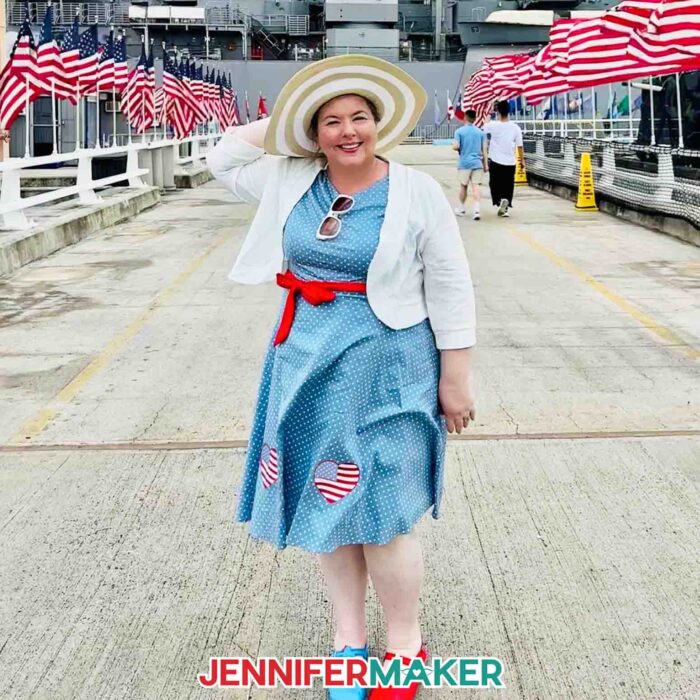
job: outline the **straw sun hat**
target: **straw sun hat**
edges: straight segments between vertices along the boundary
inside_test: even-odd
[[[427,96],[422,86],[402,69],[386,60],[362,54],[347,54],[312,63],[298,72],[286,83],[275,102],[264,143],[265,149],[270,154],[312,158],[319,152],[309,134],[312,116],[327,101],[344,94],[355,94],[365,97],[376,106],[380,117],[376,153],[385,152],[400,143],[415,126],[427,103]]]

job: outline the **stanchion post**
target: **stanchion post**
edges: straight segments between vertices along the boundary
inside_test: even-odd
[[[679,136],[679,148],[684,149],[683,131],[682,114],[681,112],[682,108],[680,88],[680,73],[676,73],[675,78],[676,89],[677,111],[678,122]]]

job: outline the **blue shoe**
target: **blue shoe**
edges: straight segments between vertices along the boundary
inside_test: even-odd
[[[328,700],[366,700],[368,692],[368,690],[357,685],[351,688],[345,688],[337,687],[328,689]],[[363,647],[357,648],[346,646],[340,651],[333,651],[330,657],[362,657],[368,660],[368,644]]]

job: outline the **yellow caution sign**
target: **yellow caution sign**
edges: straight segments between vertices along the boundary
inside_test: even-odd
[[[599,211],[596,205],[592,169],[590,153],[585,152],[581,154],[580,167],[580,174],[577,201],[575,208],[578,211]]]
[[[525,186],[528,184],[524,158],[523,148],[519,145],[516,149],[516,166],[514,182],[515,186]]]

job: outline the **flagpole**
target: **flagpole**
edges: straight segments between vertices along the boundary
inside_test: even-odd
[[[633,126],[632,99],[632,95],[631,80],[629,80],[627,84],[628,92],[628,116],[630,135],[630,142],[634,141]]]
[[[564,95],[564,122],[563,126],[564,130],[564,136],[568,138],[568,107],[569,103],[568,98],[568,90]]]
[[[112,121],[113,131],[112,146],[116,146],[116,90],[113,79],[112,92]]]
[[[614,136],[613,113],[613,101],[612,84],[608,82],[609,101],[609,105],[608,109],[609,115],[609,121],[610,137],[613,138]]]
[[[595,88],[593,87],[591,88],[592,102],[592,120],[593,138],[595,139],[597,138],[596,125],[596,109]]]
[[[25,75],[25,158],[29,158],[31,154],[30,153],[30,116],[29,85],[29,78]]]
[[[583,100],[582,93],[580,90],[578,93],[578,100],[579,122],[579,137],[583,136],[582,135],[583,123]]]
[[[656,145],[655,126],[654,94],[653,83],[653,78],[649,75],[649,84],[650,106],[651,131],[650,144],[652,146]]]
[[[100,86],[99,71],[98,76],[96,84],[96,123],[95,148],[101,148],[100,127],[99,103],[100,91]],[[98,66],[98,72],[99,70],[99,64]]]
[[[55,154],[57,153],[57,136],[56,113],[55,85],[55,78],[51,78],[51,101],[52,123],[52,133],[53,149],[52,153]]]
[[[76,151],[80,150],[81,146],[80,141],[80,100],[79,77],[76,86],[76,118],[75,122],[76,144]]]
[[[676,73],[676,93],[678,118],[679,138],[678,144],[679,148],[684,149],[683,131],[681,110],[682,110],[680,87],[680,73]]]

